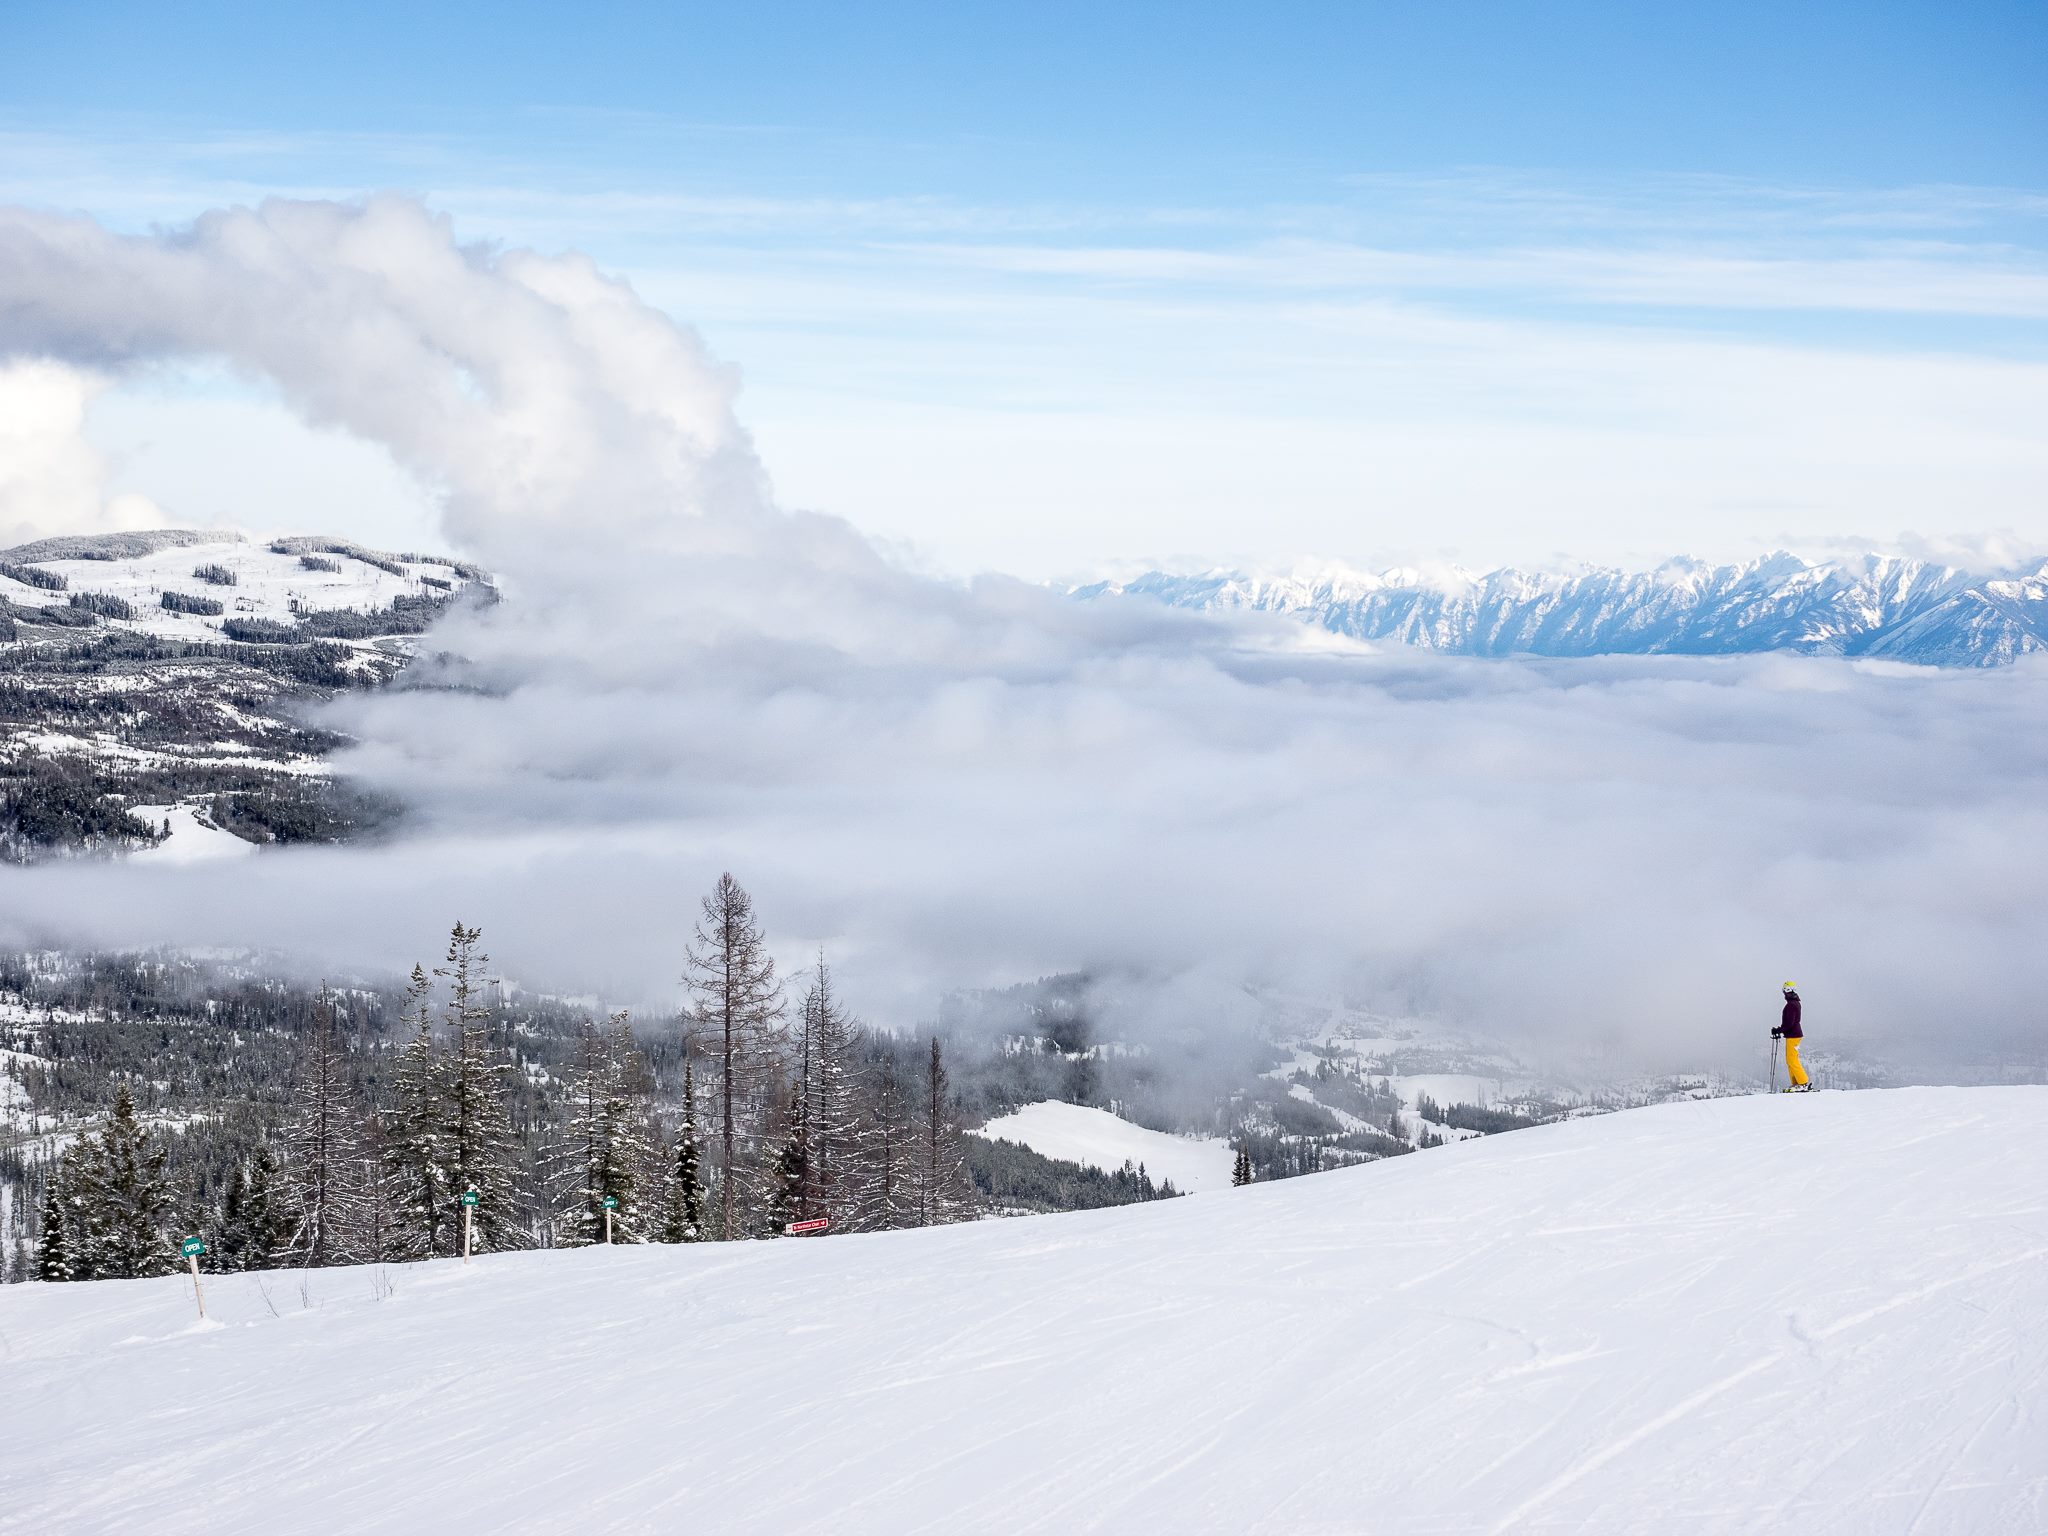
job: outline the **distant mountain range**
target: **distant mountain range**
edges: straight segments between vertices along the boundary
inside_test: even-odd
[[[1915,559],[1876,555],[1824,563],[1778,552],[1753,561],[1725,566],[1678,558],[1649,571],[1589,568],[1563,574],[1504,568],[1480,574],[1399,569],[1373,574],[1333,568],[1300,568],[1283,576],[1219,570],[1197,575],[1150,572],[1132,580],[1078,586],[1074,594],[1085,598],[1142,597],[1195,610],[1252,610],[1288,615],[1341,635],[1470,656],[1642,654],[1723,655],[1768,652],[1867,657],[1946,667],[1997,666],[2048,648],[2048,564],[1988,576]]]

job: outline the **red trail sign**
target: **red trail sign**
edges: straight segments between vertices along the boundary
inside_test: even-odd
[[[792,1223],[785,1228],[788,1235],[800,1235],[825,1231],[829,1225],[829,1218],[820,1217]]]

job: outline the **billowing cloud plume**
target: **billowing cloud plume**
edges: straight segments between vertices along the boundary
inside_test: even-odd
[[[87,410],[104,383],[87,372],[45,358],[0,362],[0,545],[10,545],[54,533],[121,531],[157,526],[162,522],[160,511],[143,496],[104,494],[104,467],[83,433]]]
[[[711,364],[695,337],[638,302],[627,286],[599,275],[587,260],[460,246],[446,223],[412,201],[383,197],[360,206],[284,201],[211,214],[163,239],[119,237],[90,221],[14,212],[0,218],[0,343],[10,352],[112,371],[169,357],[219,357],[272,381],[307,419],[375,440],[442,496],[450,534],[467,542],[501,545],[526,528],[556,532],[582,518],[614,537],[653,538],[671,521],[711,504],[737,509],[759,498],[758,467],[731,410],[736,378]]]
[[[1950,676],[1791,658],[1480,662],[1351,648],[1273,623],[1075,601],[1010,580],[940,584],[894,566],[842,522],[776,510],[733,410],[734,382],[688,334],[580,261],[465,247],[415,204],[271,205],[144,241],[38,215],[0,215],[0,347],[110,369],[167,355],[216,355],[269,377],[304,414],[377,440],[444,497],[450,536],[507,575],[508,603],[446,623],[409,688],[342,702],[336,716],[360,742],[344,765],[416,806],[414,828],[391,847],[280,853],[231,869],[59,868],[9,876],[0,912],[13,935],[275,946],[320,959],[410,961],[455,914],[484,923],[508,969],[560,984],[659,998],[673,981],[696,896],[723,867],[742,875],[793,957],[821,942],[877,1017],[907,1019],[940,988],[1082,968],[1120,977],[1188,1024],[1242,1017],[1245,985],[1318,994],[1535,1037],[1612,1042],[1631,1059],[1672,1066],[1753,1044],[1785,975],[1807,984],[1816,1019],[1870,1036],[2040,1042],[2048,869],[2048,666]]]

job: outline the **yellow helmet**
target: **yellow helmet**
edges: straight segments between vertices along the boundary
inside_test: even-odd
[[[1783,983],[1783,990],[1787,991],[1791,991],[1795,990],[1795,982],[1788,980]]]

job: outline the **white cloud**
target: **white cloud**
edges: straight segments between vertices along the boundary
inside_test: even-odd
[[[88,408],[105,384],[87,372],[43,357],[0,361],[0,547],[58,533],[112,531],[161,526],[161,511],[146,497],[133,493],[107,494],[104,463],[83,432]]]

